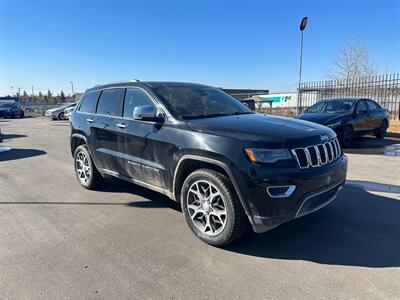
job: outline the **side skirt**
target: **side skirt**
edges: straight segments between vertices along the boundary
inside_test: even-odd
[[[131,178],[122,175],[116,172],[106,169],[101,169],[101,172],[108,175],[121,179],[125,181],[130,182],[149,189],[165,195],[175,201],[176,201],[174,197],[173,193],[167,190],[150,184]]]

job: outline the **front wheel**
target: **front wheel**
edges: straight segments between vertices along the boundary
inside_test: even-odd
[[[64,113],[62,112],[58,115],[58,119],[60,120],[64,120],[65,118]]]
[[[382,137],[383,139],[386,134],[388,126],[388,124],[386,120],[383,120],[380,125],[380,127],[376,130],[375,135],[376,137],[380,139],[381,139]]]
[[[103,180],[102,176],[97,169],[88,150],[86,145],[81,145],[76,148],[74,155],[75,174],[79,182],[84,188],[89,189],[93,189],[97,187],[101,184]]]
[[[197,237],[208,244],[216,246],[223,246],[228,244],[239,238],[244,232],[248,225],[245,213],[242,207],[232,184],[228,178],[222,174],[213,170],[207,169],[200,169],[191,173],[184,182],[181,192],[181,198],[182,208],[187,224]]]

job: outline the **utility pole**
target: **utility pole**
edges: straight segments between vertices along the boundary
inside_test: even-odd
[[[21,104],[20,93],[20,89],[22,88],[18,87],[18,95],[17,93],[19,103]]]
[[[73,83],[74,82],[70,81],[71,85],[72,95],[73,98],[75,98],[74,88]]]
[[[298,115],[300,111],[301,105],[302,107],[301,98],[301,84],[302,68],[302,64],[303,44],[303,32],[306,27],[308,19],[307,17],[304,17],[301,22],[300,25],[301,37],[300,56],[299,76],[298,90],[297,97],[296,115]]]

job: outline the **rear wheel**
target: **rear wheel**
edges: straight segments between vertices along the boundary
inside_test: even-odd
[[[74,155],[75,174],[80,184],[85,188],[89,189],[93,189],[99,186],[103,181],[103,177],[99,172],[94,164],[86,145],[81,145],[76,148]]]
[[[383,120],[381,123],[380,127],[376,130],[375,135],[376,137],[381,139],[382,137],[383,139],[386,134],[388,126],[388,124],[386,120]]]
[[[342,133],[341,142],[343,147],[349,147],[351,145],[353,137],[353,128],[349,125],[344,128]]]
[[[207,169],[199,169],[190,174],[185,181],[182,187],[181,196],[182,209],[187,223],[190,228],[198,238],[207,243],[216,246],[223,246],[239,238],[244,232],[248,225],[245,213],[241,205],[233,186],[228,178],[219,172]]]
[[[20,113],[20,118],[24,118],[24,112],[22,109]]]
[[[60,120],[64,120],[65,118],[64,113],[62,112],[58,115],[58,119]]]

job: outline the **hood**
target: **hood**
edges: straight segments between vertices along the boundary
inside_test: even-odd
[[[296,118],[320,124],[327,124],[341,118],[346,117],[352,115],[347,113],[345,114],[337,113],[339,114],[325,113],[304,113],[300,115],[296,117]]]
[[[335,133],[330,129],[324,126],[309,122],[291,118],[266,115],[257,113],[231,116],[225,116],[212,118],[198,119],[187,121],[187,125],[193,130],[206,133],[250,141],[276,142],[282,145],[289,142],[296,144],[303,142],[308,143],[311,141],[321,142],[321,135],[325,135],[330,139],[335,137]]]

